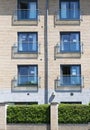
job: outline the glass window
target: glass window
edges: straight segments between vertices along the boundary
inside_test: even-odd
[[[38,69],[37,65],[25,65],[27,66],[21,65],[23,66],[18,66],[18,84],[21,85],[34,85],[38,84]]]
[[[37,19],[37,0],[19,0],[18,3],[18,19],[21,20],[29,20],[32,19],[30,20],[34,19],[33,20],[36,19]]]
[[[68,32],[64,33],[61,33],[60,36],[61,36],[60,41],[60,51],[65,52],[80,52],[80,33],[76,32],[78,33],[74,32],[76,33],[72,32]]]
[[[33,53],[38,51],[38,46],[37,37],[37,33],[28,33],[24,32],[26,33],[18,33],[18,51],[20,52]]]
[[[62,65],[61,68],[61,80],[62,78],[61,83],[63,85],[80,85],[81,83],[81,69],[80,65]]]
[[[79,0],[67,0],[69,1],[65,0],[60,0],[60,19],[80,19],[80,13]]]

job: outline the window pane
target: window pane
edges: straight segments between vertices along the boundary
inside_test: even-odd
[[[71,44],[70,42],[70,47],[71,51],[80,51],[80,46],[79,33],[71,33],[70,38]]]
[[[64,0],[60,1],[60,18],[63,19],[79,19],[80,18],[80,14],[79,1],[77,0],[73,0],[65,1],[67,0]]]
[[[30,66],[29,69],[29,75],[33,76],[37,74],[37,70],[36,72],[37,67],[35,66]],[[35,68],[36,68],[36,69],[35,70]]]
[[[69,51],[69,47],[70,37],[68,34],[62,34],[61,37],[61,51]]]
[[[28,75],[28,67],[22,66],[20,66],[19,69],[19,75]]]
[[[72,33],[68,32],[70,33],[62,33],[61,35],[61,39],[60,46],[61,44],[60,49],[61,51],[70,52],[80,52],[80,37],[79,33]]]
[[[81,69],[79,65],[69,65],[65,66],[67,65],[63,66],[65,65],[61,66],[61,80],[60,81],[62,85],[80,85],[81,83],[81,73],[80,69]]]
[[[18,49],[19,51],[23,51],[26,50],[26,45],[25,44],[27,40],[27,34],[23,33],[19,33],[18,44]]]
[[[76,75],[80,75],[80,66],[71,66],[71,75],[74,75],[72,76]]]
[[[37,46],[38,48],[37,43],[37,37],[36,33],[31,33],[33,34],[29,34],[28,37],[28,44],[29,42],[28,49],[30,51],[37,51],[38,50]]]
[[[37,43],[38,45],[37,40],[37,33],[19,33],[18,44],[18,51],[23,52],[37,52],[38,51],[38,47]]]
[[[70,2],[70,7],[71,11],[70,12],[71,18],[76,19],[80,18],[79,17],[79,4],[76,0],[76,2]]]
[[[19,66],[18,69],[18,83],[24,85],[30,85],[31,83],[34,84],[38,84],[38,77],[37,70],[37,66]]]
[[[37,13],[36,8],[36,2],[30,2],[28,5],[28,18],[31,19],[36,19],[37,14],[36,11]]]
[[[80,68],[80,66],[71,66],[71,84],[76,84],[77,85],[81,83]]]
[[[24,85],[28,83],[28,76],[19,75],[18,84],[19,84],[22,85],[20,84]]]
[[[38,80],[37,73],[37,66],[33,66],[29,67],[29,73],[30,77],[29,75],[29,80],[33,83],[37,83],[37,78]]]
[[[18,10],[19,8],[17,15],[18,13],[18,19],[21,20],[25,20],[36,19],[37,17],[37,10],[36,12],[37,8],[37,1],[33,0],[35,1],[33,2],[29,0],[19,0],[18,6]]]
[[[68,11],[69,7],[69,3],[67,2],[61,2],[61,11],[60,9],[61,14],[60,15],[62,19],[64,19],[68,18],[68,15],[69,11],[68,13],[69,9]]]

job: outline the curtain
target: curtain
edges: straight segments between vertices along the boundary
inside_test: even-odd
[[[36,11],[37,13],[36,8],[36,2],[29,2],[28,7],[29,5],[28,10],[28,18],[31,19],[36,19]]]
[[[19,34],[18,46],[18,50],[21,51],[23,51],[23,47],[22,43],[23,39],[22,41],[23,37],[23,34]]]
[[[75,2],[70,2],[71,11],[70,12],[71,14],[71,18],[76,19],[80,18],[79,17],[79,6],[77,1]]]
[[[76,34],[76,50],[79,51],[80,49],[80,45],[79,34]]]
[[[71,84],[76,84],[74,85],[80,84],[80,78],[81,80],[80,73],[80,66],[72,66],[71,69]]]
[[[37,83],[38,79],[37,81],[37,67],[34,67],[34,83]]]
[[[20,66],[18,69],[18,83],[21,84],[26,84],[28,81],[28,68],[24,66]]]
[[[36,34],[33,34],[33,46],[32,47],[35,52],[37,48],[36,44],[37,46],[37,41]]]
[[[29,73],[28,71],[29,77],[29,81],[31,81],[31,83],[37,83],[37,66],[30,66],[29,69]]]
[[[37,38],[36,33],[32,33],[28,35],[28,43],[29,43],[28,47],[28,51],[36,51],[37,48],[36,43],[37,45],[36,41],[37,43]]]
[[[70,47],[70,38],[69,34],[62,34],[61,37],[61,51],[63,51],[68,52]]]
[[[61,18],[65,19],[66,17],[67,19],[68,9],[68,2],[61,2]]]
[[[71,46],[70,44],[71,51],[79,51],[80,47],[79,46],[79,33],[71,33],[70,37],[71,41],[70,39],[71,42]]]

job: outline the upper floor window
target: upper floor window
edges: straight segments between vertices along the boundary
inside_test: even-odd
[[[60,36],[61,37],[60,40],[60,51],[63,52],[80,52],[80,33],[78,32],[64,32],[66,33],[61,33]]]
[[[18,85],[37,85],[38,83],[38,69],[37,65],[19,65],[18,68]]]
[[[80,19],[80,11],[79,0],[67,0],[69,1],[65,0],[60,0],[60,19],[64,19],[67,20],[65,19],[70,20],[75,20]]]
[[[37,0],[18,0],[18,11],[17,12],[19,21],[20,20],[36,20],[37,18],[37,12],[38,14],[37,7]]]
[[[37,37],[37,33],[24,32],[20,32],[19,34],[18,32],[18,50],[19,52],[28,53],[37,53],[38,51],[38,46]]]

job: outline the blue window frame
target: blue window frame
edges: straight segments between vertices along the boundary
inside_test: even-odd
[[[37,85],[38,83],[38,66],[36,65],[19,65],[18,68],[18,85]]]
[[[38,11],[37,8],[37,0],[18,0],[18,11],[17,12],[18,16],[18,20],[36,20],[37,18]]]
[[[61,65],[61,73],[60,71],[61,75],[61,85],[70,85],[68,86],[73,85],[81,85],[81,66],[79,65]]]
[[[34,53],[38,52],[38,46],[37,33],[31,33],[27,32],[29,33],[25,32],[21,32],[19,33],[18,34],[18,50],[19,52],[28,53]]]
[[[63,33],[64,32],[60,33],[60,51],[63,52],[80,52],[80,33],[78,32],[67,32]]]
[[[65,0],[60,0],[60,19],[65,19],[63,20],[67,19],[65,20],[71,20],[80,19],[80,11],[79,0],[67,0],[69,1]]]

